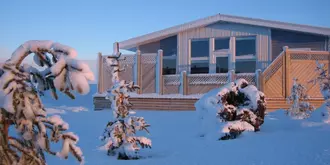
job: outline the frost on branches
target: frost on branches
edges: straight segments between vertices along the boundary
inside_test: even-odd
[[[314,79],[309,82],[314,84],[314,85],[318,83],[320,88],[320,91],[323,96],[325,100],[326,105],[328,112],[328,114],[323,114],[327,116],[328,116],[328,120],[325,122],[330,123],[330,77],[328,73],[328,70],[325,69],[325,65],[316,61],[316,64],[317,66],[315,70],[318,74],[318,76]]]
[[[316,63],[317,66],[315,70],[318,74],[317,78],[314,79],[309,82],[312,83],[315,85],[317,83],[319,84],[321,93],[326,101],[327,102],[327,106],[330,106],[330,77],[327,72],[329,72],[325,69],[325,65],[320,63],[317,60]]]
[[[299,83],[297,83],[297,79],[295,77],[293,80],[293,85],[291,89],[291,94],[287,99],[288,103],[292,105],[291,106],[286,112],[288,115],[295,119],[305,119],[309,117],[310,117],[311,112],[316,109],[307,101],[309,98],[309,96],[307,94],[306,88],[302,85]]]
[[[71,98],[75,98],[71,91],[76,91],[81,94],[85,94],[89,92],[88,80],[94,80],[94,76],[87,64],[75,59],[77,55],[76,51],[71,47],[50,41],[39,41],[33,40],[25,43],[15,50],[10,59],[5,62],[0,70],[0,113],[0,164],[6,165],[19,164],[46,165],[44,153],[48,153],[67,160],[69,152],[81,163],[83,163],[83,155],[81,149],[75,145],[79,139],[76,135],[71,132],[66,132],[70,126],[58,116],[47,116],[45,109],[40,99],[41,95],[50,90],[54,99],[58,98],[57,92],[61,91]],[[40,68],[36,68],[27,64],[21,65],[24,59],[30,54],[34,55],[34,61]],[[63,143],[61,151],[57,152],[53,151],[50,146],[51,142],[56,143],[60,141]],[[13,136],[9,134],[9,129],[16,129],[17,136]]]
[[[147,128],[151,125],[146,123],[143,117],[130,116],[131,105],[129,101],[129,97],[128,92],[132,92],[140,88],[132,82],[128,83],[124,80],[119,80],[119,72],[124,71],[120,67],[119,59],[121,55],[119,52],[117,55],[109,56],[107,60],[109,65],[113,68],[112,77],[113,87],[108,90],[107,99],[111,100],[111,109],[113,112],[114,120],[109,122],[108,122],[101,140],[105,142],[102,149],[107,150],[108,154],[112,156],[117,156],[118,159],[122,159],[126,160],[131,159],[139,159],[138,151],[142,148],[151,148],[151,140],[145,137],[140,136],[136,136],[136,132],[145,130],[148,134],[149,132]]]
[[[218,115],[222,121],[228,122],[224,127],[222,132],[226,134],[219,139],[221,140],[234,139],[244,131],[254,131],[256,132],[260,130],[260,126],[264,123],[264,119],[266,107],[265,95],[254,86],[249,84],[245,79],[239,79],[229,84],[220,90],[218,94],[220,106],[218,113]]]

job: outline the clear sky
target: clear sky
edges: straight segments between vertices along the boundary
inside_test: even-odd
[[[225,14],[258,18],[319,26],[330,27],[330,0],[219,0],[115,0],[89,0],[87,1],[81,0],[0,0],[0,59],[8,57],[18,46],[28,40],[52,40],[69,45],[77,49],[80,58],[85,59],[96,59],[98,51],[107,54],[112,53],[112,46],[115,41],[120,41],[179,24],[220,13]]]

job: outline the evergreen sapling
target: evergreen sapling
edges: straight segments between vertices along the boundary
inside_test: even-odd
[[[0,164],[8,165],[17,164],[46,165],[45,152],[62,158],[67,159],[70,152],[82,165],[84,161],[82,150],[76,144],[80,138],[71,132],[66,132],[70,126],[57,115],[48,117],[40,98],[46,91],[51,91],[52,96],[58,100],[57,90],[61,91],[71,98],[75,98],[71,91],[76,91],[81,94],[85,94],[89,92],[88,80],[94,80],[94,75],[86,64],[80,61],[76,60],[77,52],[71,47],[50,41],[37,41],[33,40],[25,43],[15,50],[10,59],[5,62],[0,70],[0,160]],[[23,59],[32,54],[34,55],[34,62],[41,68],[36,68],[27,64],[22,65]],[[51,142],[58,143],[60,140],[63,143],[61,151],[57,152],[53,151],[50,146]],[[17,136],[9,134],[9,129],[16,129]]]
[[[305,87],[296,81],[298,81],[298,79],[294,78],[293,81],[293,85],[291,89],[291,95],[287,98],[287,102],[292,105],[291,106],[286,112],[287,114],[288,115],[295,119],[304,119],[309,118],[313,110],[315,110],[315,109],[308,101],[309,97],[310,98],[307,94],[307,91]]]
[[[122,159],[126,160],[131,159],[139,159],[138,151],[142,148],[152,148],[151,140],[145,137],[141,136],[136,136],[137,131],[145,131],[149,133],[148,129],[147,129],[150,125],[146,123],[143,117],[131,116],[132,112],[131,109],[132,105],[129,101],[129,93],[140,88],[132,82],[128,83],[124,80],[119,80],[119,72],[124,71],[120,67],[120,61],[121,53],[115,54],[117,55],[108,56],[107,63],[113,68],[112,73],[112,80],[113,84],[112,88],[108,90],[107,99],[111,100],[111,109],[113,112],[114,120],[109,122],[106,127],[101,140],[105,142],[102,149],[107,150],[108,155],[117,156],[117,159]]]

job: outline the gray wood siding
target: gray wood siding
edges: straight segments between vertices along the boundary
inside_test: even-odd
[[[141,45],[140,45],[138,49],[140,50],[142,54],[147,53],[157,53],[157,52],[160,48],[160,41],[156,41],[156,42],[149,43]]]
[[[279,30],[272,29],[271,35],[272,41],[272,59],[274,59],[281,53],[284,46],[288,46],[290,48],[311,48],[312,50],[316,50],[321,51],[325,50],[325,46],[327,38],[324,36],[315,35],[304,33],[299,32],[295,32]]]
[[[160,49],[162,49],[165,57],[170,55],[177,54],[177,35],[174,36],[168,37],[159,41],[157,41],[145,44],[140,45],[139,48],[142,54],[145,53],[155,53]]]
[[[179,54],[178,65],[186,65],[190,63],[189,50],[189,39],[205,38],[209,38],[213,37],[218,38],[222,37],[241,36],[256,36],[257,40],[256,47],[258,61],[269,61],[269,51],[270,31],[266,28],[254,26],[239,24],[219,22],[218,23],[212,24],[208,26],[194,29],[187,31],[182,32],[178,34],[178,45],[179,49],[178,54]]]

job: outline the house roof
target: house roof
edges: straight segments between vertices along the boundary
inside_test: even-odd
[[[330,28],[320,27],[305,25],[289,23],[259,19],[243,17],[226,15],[222,14],[216,14],[218,15],[211,16],[186,23],[172,27],[162,30],[154,32],[144,35],[119,42],[119,49],[129,49],[133,48],[142,43],[147,43],[165,38],[179,33],[185,31],[196,28],[203,27],[221,21],[235,23],[250,25],[265,27],[279,29],[295,31],[316,34],[321,35],[330,36]]]

